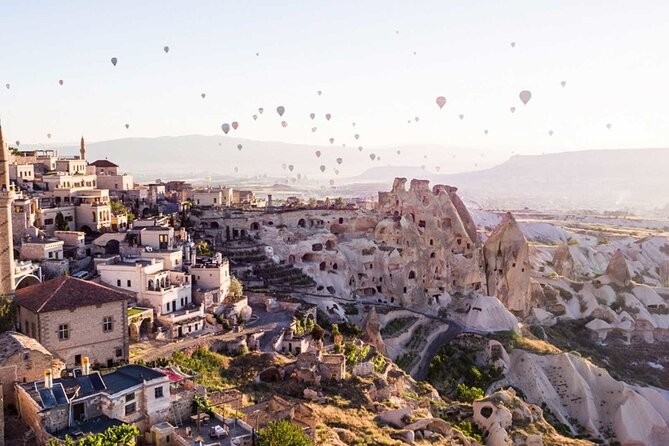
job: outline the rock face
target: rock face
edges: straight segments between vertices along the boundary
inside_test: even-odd
[[[631,275],[624,256],[621,250],[617,250],[611,258],[605,272],[612,282],[620,286],[627,286],[631,280]]]
[[[485,270],[488,294],[496,297],[502,301],[506,308],[520,316],[527,316],[529,312],[530,278],[529,245],[517,223],[511,214],[507,213],[495,230],[486,241],[484,245]]]
[[[511,365],[504,379],[495,383],[495,389],[511,386],[522,391],[527,402],[538,405],[544,404],[558,420],[576,431],[582,429],[587,434],[596,438],[617,440],[620,444],[656,446],[669,444],[669,402],[659,391],[652,388],[638,388],[614,379],[607,371],[578,356],[568,353],[553,355],[538,355],[515,349],[510,355]]]
[[[374,305],[372,305],[369,310],[365,319],[363,322],[362,327],[363,332],[367,341],[376,348],[378,352],[385,355],[386,354],[386,350],[384,342],[380,333],[380,322]]]
[[[574,260],[571,254],[569,247],[566,243],[561,243],[558,247],[555,252],[553,259],[553,263],[555,271],[560,275],[570,279],[574,279]]]

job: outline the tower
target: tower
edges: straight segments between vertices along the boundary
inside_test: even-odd
[[[80,158],[81,160],[85,160],[86,158],[86,150],[84,138],[82,135],[80,142]]]
[[[12,231],[11,208],[15,197],[15,193],[11,185],[9,174],[9,156],[8,149],[4,142],[2,134],[2,127],[0,123],[0,296],[13,294],[15,288],[14,269],[13,246],[13,236]]]

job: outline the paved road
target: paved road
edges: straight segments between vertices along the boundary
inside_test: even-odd
[[[428,368],[431,361],[441,347],[456,336],[464,332],[463,327],[453,321],[449,321],[449,328],[445,331],[439,334],[423,351],[420,358],[420,361],[413,376],[414,380],[425,380],[427,377]]]

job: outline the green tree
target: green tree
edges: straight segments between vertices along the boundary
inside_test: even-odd
[[[140,434],[139,430],[136,425],[126,424],[122,424],[117,426],[113,426],[101,433],[97,434],[89,434],[85,437],[76,441],[67,435],[63,441],[52,439],[47,443],[51,446],[132,446],[136,445],[136,439]]]
[[[135,216],[128,207],[124,205],[121,201],[112,201],[110,204],[112,214],[117,215],[122,215],[127,217],[128,222],[131,222],[135,220]]]
[[[313,328],[311,331],[312,336],[314,340],[318,341],[323,339],[325,331],[324,330],[320,325],[316,324],[314,324]]]
[[[0,295],[0,332],[8,331],[14,328],[15,320],[15,307],[12,298],[8,295]]]
[[[270,422],[267,427],[260,430],[258,434],[258,446],[312,446],[313,444],[310,439],[303,431],[300,427],[286,420],[275,422]]]
[[[231,276],[231,281],[229,290],[229,294],[235,297],[239,297],[243,296],[243,285],[239,279],[233,276],[232,278]]]
[[[55,220],[56,229],[60,231],[69,231],[69,226],[62,212],[58,212],[56,215]]]
[[[484,391],[477,387],[468,387],[465,383],[461,383],[457,385],[456,397],[459,401],[471,403],[475,401],[484,397]]]
[[[359,346],[352,342],[347,342],[344,347],[344,352],[346,360],[349,364],[354,365],[361,362],[366,359],[369,354],[370,350],[370,346],[366,344]]]
[[[211,256],[212,254],[212,250],[207,242],[203,240],[203,241],[198,242],[196,246],[196,250],[198,255],[205,256]]]

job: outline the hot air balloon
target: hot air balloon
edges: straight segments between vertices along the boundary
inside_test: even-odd
[[[606,125],[607,129],[609,129],[613,126],[612,125],[611,123],[607,123]]]
[[[57,82],[62,86],[64,83],[64,82],[62,79]]]
[[[326,168],[325,165],[321,165],[320,167],[320,171],[323,172],[324,172]]]
[[[374,161],[376,157],[377,156],[373,153],[372,152],[369,156],[372,161]]]
[[[284,128],[287,127],[288,123],[286,121],[282,121],[281,124]]]
[[[279,116],[283,116],[284,112],[285,114],[285,110],[284,106],[278,106],[276,110],[279,115]]]
[[[510,44],[512,48],[514,48],[516,44],[515,42],[511,42]]]
[[[206,94],[205,93],[201,93],[201,97],[203,100],[206,96]]]
[[[169,46],[164,46],[163,50],[164,50],[165,53],[168,53],[169,51]]]
[[[436,172],[439,172],[440,170],[440,166],[436,166],[435,168]]]
[[[16,141],[15,142],[17,147],[21,146],[20,145],[20,141],[18,140]]]
[[[397,155],[400,155],[402,153],[400,152],[402,151],[398,150],[396,151]]]
[[[331,114],[329,113],[328,112],[325,116],[328,121],[331,119]]]
[[[217,144],[220,146],[222,146],[222,143],[220,142]]]
[[[515,113],[516,109],[515,107],[510,107],[510,109],[511,113]]]
[[[352,126],[355,127],[356,125],[356,123],[354,122],[352,122]]]
[[[125,126],[126,129],[129,129],[130,125],[126,123]]]
[[[238,167],[234,167],[234,172],[237,173],[238,171]]]
[[[286,170],[287,166],[287,164],[285,163],[282,164],[282,169],[285,170]]]
[[[362,146],[359,146],[358,149],[360,152],[364,149],[363,148]]]
[[[336,175],[338,175],[339,174],[339,170],[338,169],[334,169],[335,176]]]
[[[255,114],[251,117],[255,120],[257,120],[258,116]]]
[[[257,55],[255,56],[259,56],[259,52],[254,53]]]
[[[47,135],[48,139],[51,139],[52,135],[53,134],[49,133]]]
[[[561,86],[564,88],[566,85],[566,81],[561,81]]]
[[[334,138],[330,138],[329,141],[332,145],[334,142]]]
[[[311,130],[312,132],[316,132],[317,131],[317,127],[312,127]]]
[[[463,120],[464,119],[464,115],[462,114],[460,114],[459,117],[460,120]]]
[[[328,181],[330,182],[329,183],[331,186],[334,185],[335,181],[332,179]]]
[[[242,144],[238,144],[237,147],[239,151],[241,151],[243,147]]]
[[[343,159],[341,158],[337,158],[336,161],[339,165],[341,165],[343,161]]]
[[[357,141],[359,138],[359,134],[355,134],[354,137]]]
[[[318,90],[320,91],[317,91],[317,93],[320,97],[322,95],[322,91]]]
[[[414,119],[416,123],[417,122],[419,121],[419,117],[415,117]]]
[[[525,106],[529,100],[530,100],[532,96],[531,92],[527,90],[524,90],[519,93],[519,97]]]
[[[436,98],[436,102],[440,109],[444,109],[443,108],[446,103],[446,98],[443,96],[439,96]]]
[[[262,114],[264,110],[262,107],[258,109],[259,114]]]
[[[288,166],[289,171],[291,171],[291,173],[294,169],[294,164],[293,166],[292,164]]]
[[[9,90],[11,86],[9,83],[6,83],[5,85],[6,89],[7,89]]]
[[[117,65],[117,61],[118,61],[116,57],[112,57],[111,60],[111,64],[112,62],[113,66],[116,66]]]
[[[410,123],[411,125],[411,120],[410,119],[407,121],[409,125]]]
[[[377,161],[381,161],[381,157],[379,155],[377,158]]]
[[[221,127],[224,133],[225,134],[227,135],[230,129],[230,125],[227,123],[223,123]]]
[[[548,134],[550,135],[548,136],[552,136],[554,134],[553,130],[549,130]]]
[[[318,149],[315,153],[316,157],[319,158],[320,158],[321,154],[321,151],[319,150]]]
[[[239,125],[237,121],[233,121],[231,125],[234,130],[236,130],[237,129]]]
[[[316,117],[315,113],[310,113],[309,117],[313,120],[314,118],[315,120],[315,115]]]
[[[484,134],[487,135],[488,134],[488,130],[486,130],[488,129],[484,130]]]

